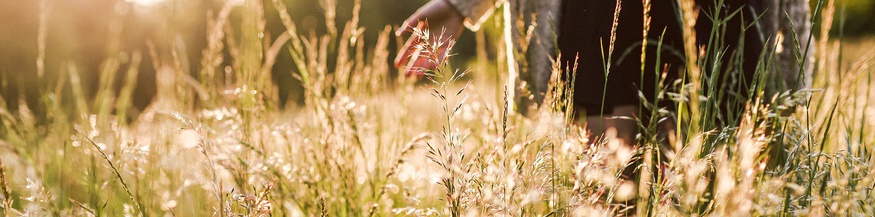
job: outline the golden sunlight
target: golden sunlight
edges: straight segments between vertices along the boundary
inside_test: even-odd
[[[152,6],[163,2],[166,0],[124,0],[127,2],[133,3],[137,5],[144,6]]]

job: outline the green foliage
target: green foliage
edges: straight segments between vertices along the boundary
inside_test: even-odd
[[[364,9],[355,1],[352,7],[326,0],[319,9],[327,14],[349,13],[353,19],[340,25],[325,22],[326,32],[313,33],[298,31],[299,22],[286,9],[289,2],[246,0],[240,5],[228,3],[209,16],[202,56],[188,63],[184,44],[176,40],[156,41],[147,52],[128,53],[118,47],[125,36],[112,35],[97,74],[97,92],[91,97],[81,76],[87,69],[71,62],[59,68],[40,66],[59,78],[40,81],[38,111],[23,100],[0,100],[0,208],[5,216],[366,216],[427,215],[464,216],[507,215],[513,216],[702,215],[724,216],[873,215],[874,160],[870,149],[875,141],[873,111],[875,55],[838,58],[839,46],[827,43],[828,37],[818,37],[814,86],[808,89],[767,94],[765,90],[775,65],[770,52],[763,52],[756,82],[748,90],[752,98],[727,113],[735,115],[718,124],[718,105],[710,99],[721,98],[706,75],[683,81],[661,81],[655,99],[673,99],[680,111],[670,111],[650,103],[641,108],[652,120],[641,120],[638,146],[624,146],[611,134],[591,136],[569,114],[571,84],[555,80],[545,106],[526,118],[510,111],[499,72],[491,72],[482,81],[468,77],[467,70],[454,70],[445,62],[429,75],[430,86],[423,88],[410,78],[393,76],[388,64],[391,26],[368,36],[355,19]],[[301,79],[305,99],[302,106],[281,110],[276,78],[270,71],[278,61],[293,65],[287,76]],[[156,98],[140,112],[133,107],[140,64],[156,68]],[[705,49],[703,54],[688,46],[689,74],[720,58],[720,49]],[[274,21],[285,28],[275,33],[264,26]],[[729,41],[718,30],[708,39]],[[627,170],[637,171],[638,179],[623,176]],[[850,58],[858,59],[849,67],[840,64]],[[492,69],[483,60],[476,69]],[[154,47],[169,47],[171,52],[158,52]],[[670,92],[672,84],[680,84],[679,92]],[[500,49],[483,45],[482,52]],[[40,52],[53,56],[48,46]],[[555,73],[572,73],[555,67]],[[440,45],[422,44],[435,50]]]
[[[865,0],[836,0],[837,9],[833,25],[831,34],[835,35],[839,33],[839,26],[844,24],[844,34],[850,36],[855,36],[860,37],[875,35],[875,28],[872,24],[875,20],[875,1]],[[813,3],[816,1],[810,1]]]

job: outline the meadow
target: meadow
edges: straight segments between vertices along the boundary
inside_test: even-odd
[[[678,93],[661,88],[658,98],[673,101],[678,110],[661,109],[649,103],[642,107],[654,120],[641,120],[639,143],[634,147],[621,146],[610,134],[594,141],[569,113],[569,84],[554,80],[547,102],[526,116],[514,112],[506,98],[506,66],[500,63],[513,56],[497,52],[505,48],[484,41],[503,37],[488,27],[477,33],[476,54],[471,62],[450,58],[423,80],[400,76],[391,64],[390,45],[405,42],[392,34],[398,28],[362,29],[358,21],[362,13],[359,0],[345,10],[353,15],[348,23],[334,23],[334,1],[325,1],[325,34],[299,31],[301,21],[292,19],[283,0],[229,1],[207,17],[205,47],[199,59],[189,59],[178,40],[149,42],[149,49],[131,52],[120,49],[121,34],[110,34],[107,54],[95,72],[85,72],[73,62],[57,68],[57,79],[45,79],[45,24],[43,17],[37,58],[38,104],[0,102],[0,209],[3,216],[629,216],[875,216],[875,159],[871,154],[875,135],[875,88],[872,84],[875,52],[854,47],[871,42],[847,43],[840,35],[830,34],[831,25],[820,25],[843,19],[834,0],[813,1],[811,46],[783,48],[787,52],[811,53],[812,87],[789,92],[771,86],[776,68],[771,52],[763,52],[754,85],[748,90],[753,97],[718,123],[717,93],[705,73],[708,63],[720,60],[719,49],[686,52],[689,79],[664,84],[680,86]],[[282,105],[273,66],[280,61],[294,64],[288,75],[301,82],[302,102]],[[134,109],[138,72],[147,63],[155,70],[156,94],[145,110]],[[96,95],[85,94],[82,74],[97,73]],[[281,22],[284,32],[270,36],[264,28],[267,22]],[[632,168],[640,174],[634,179],[621,178],[623,171]],[[673,123],[677,131],[660,131],[659,123]],[[365,40],[363,31],[378,32],[376,40]],[[435,52],[437,45],[424,41],[421,47]],[[154,47],[171,47],[170,52],[160,52]],[[855,54],[843,55],[849,47]]]

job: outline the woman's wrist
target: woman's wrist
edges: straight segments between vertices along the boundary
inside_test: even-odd
[[[464,15],[460,9],[449,0],[439,0],[437,1],[442,1],[450,7],[457,16],[462,18],[462,20],[464,20],[466,16]]]

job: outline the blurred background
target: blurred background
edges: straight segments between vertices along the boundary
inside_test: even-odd
[[[207,23],[209,15],[214,16],[227,1],[221,0],[0,0],[0,95],[8,105],[17,105],[20,101],[34,106],[39,99],[39,86],[55,84],[58,79],[69,79],[68,72],[75,69],[82,78],[82,86],[87,97],[94,97],[102,64],[110,53],[120,53],[120,69],[127,69],[133,53],[143,53],[133,103],[136,110],[147,106],[156,92],[155,71],[149,52],[153,50],[161,57],[173,56],[173,50],[182,51],[177,54],[193,77],[199,69],[202,53],[207,44]],[[837,40],[840,30],[844,42],[862,46],[845,46],[850,56],[859,55],[875,46],[875,0],[837,0],[836,15],[832,34]],[[387,26],[396,26],[428,0],[363,0],[359,25],[364,27],[365,48],[372,47],[381,31]],[[300,34],[322,35],[326,32],[325,19],[324,0],[283,0]],[[278,96],[282,105],[302,102],[302,90],[298,81],[292,77],[294,71],[289,53],[282,50],[273,69],[273,80],[279,85]],[[264,2],[267,36],[274,38],[285,30],[270,2]],[[474,34],[466,31],[455,50],[457,59],[467,59],[474,54]],[[352,17],[353,0],[335,0],[338,30]],[[238,28],[241,14],[238,7],[230,16],[231,28]],[[397,49],[397,41],[389,42],[390,53]],[[38,69],[38,58],[43,60],[45,69]],[[40,58],[40,45],[45,47],[44,58]],[[124,76],[119,75],[114,78],[120,83]],[[39,114],[39,107],[31,106]],[[388,62],[396,55],[391,53]],[[117,70],[120,75],[127,70]],[[41,25],[46,29],[40,34]],[[7,106],[14,109],[19,106]]]

